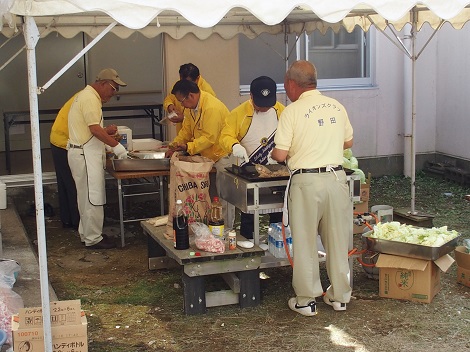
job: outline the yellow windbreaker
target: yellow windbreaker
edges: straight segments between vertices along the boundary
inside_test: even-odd
[[[72,104],[75,97],[75,95],[67,101],[62,107],[58,113],[54,122],[51,129],[50,138],[50,143],[55,146],[64,149],[66,149],[69,137],[68,124],[68,115]]]
[[[220,140],[220,144],[223,150],[228,154],[232,152],[232,146],[242,140],[246,134],[251,124],[254,112],[254,108],[250,100],[248,100],[232,110],[221,133]],[[274,106],[278,119],[285,107],[282,103],[277,102]]]
[[[196,114],[193,109],[185,109],[185,118],[182,124],[182,128],[171,144],[179,144],[177,145],[187,144],[187,152],[192,155],[198,154],[211,159],[215,162],[228,154],[221,147],[219,143],[220,134],[226,119],[230,113],[226,106],[219,100],[205,91],[201,91]]]
[[[187,113],[188,113],[177,99],[175,95],[170,93],[170,94],[165,97],[163,104],[164,111],[166,112],[168,111],[168,107],[172,104],[176,107],[177,111],[180,111],[184,113],[185,118],[188,117]],[[216,95],[210,84],[200,75],[199,78],[197,85],[201,91],[204,91],[216,97]],[[177,123],[176,126],[176,132],[178,133],[181,128],[182,124],[183,123]]]

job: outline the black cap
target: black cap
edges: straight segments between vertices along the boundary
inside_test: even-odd
[[[250,92],[252,96],[254,104],[259,107],[271,107],[275,105],[276,101],[276,84],[274,80],[269,77],[265,76],[260,76],[252,81],[250,87]]]

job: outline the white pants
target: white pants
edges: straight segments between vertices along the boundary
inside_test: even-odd
[[[77,200],[80,217],[79,233],[81,240],[87,246],[91,246],[103,240],[102,233],[104,218],[104,210],[103,206],[106,198],[101,195],[105,194],[104,185],[104,172],[102,159],[98,157],[100,156],[96,147],[84,145],[84,149],[73,148],[68,150],[68,160],[70,167],[77,189]],[[87,157],[85,161],[85,153],[87,153]],[[93,153],[89,153],[90,148]]]

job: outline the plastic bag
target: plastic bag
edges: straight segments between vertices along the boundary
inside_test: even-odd
[[[202,223],[198,222],[194,222],[189,225],[191,231],[195,236],[194,242],[197,248],[204,251],[216,253],[225,253],[225,242],[221,239],[214,237],[211,232],[208,226]]]
[[[0,259],[0,288],[7,288],[11,289],[16,281],[16,279],[21,268],[17,262],[13,260],[4,259]]]
[[[11,289],[7,288],[0,288],[0,329],[4,330],[7,334],[7,338],[6,343],[12,346],[13,345],[12,338],[12,330],[11,321],[12,315],[19,313],[19,309],[24,307],[23,298]]]
[[[11,289],[16,281],[19,272],[21,268],[17,262],[13,260],[0,260],[0,329],[4,330],[7,335],[7,343],[12,345],[12,337],[11,318],[13,314],[17,314],[20,308],[24,308],[23,298]]]

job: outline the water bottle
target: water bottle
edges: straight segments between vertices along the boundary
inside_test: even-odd
[[[285,252],[283,239],[282,230],[281,226],[278,224],[276,224],[276,247],[275,251],[276,253],[275,257],[280,258],[286,258],[286,254]]]
[[[272,247],[273,239],[273,225],[271,222],[268,229],[268,250],[272,255],[273,251],[273,245]]]
[[[179,250],[184,250],[189,248],[189,236],[187,218],[184,212],[182,202],[181,200],[177,200],[174,213],[173,220],[174,245],[174,247]]]
[[[286,241],[287,244],[290,257],[293,258],[293,241],[291,233],[290,228],[291,227],[287,226],[284,231],[285,231]]]

